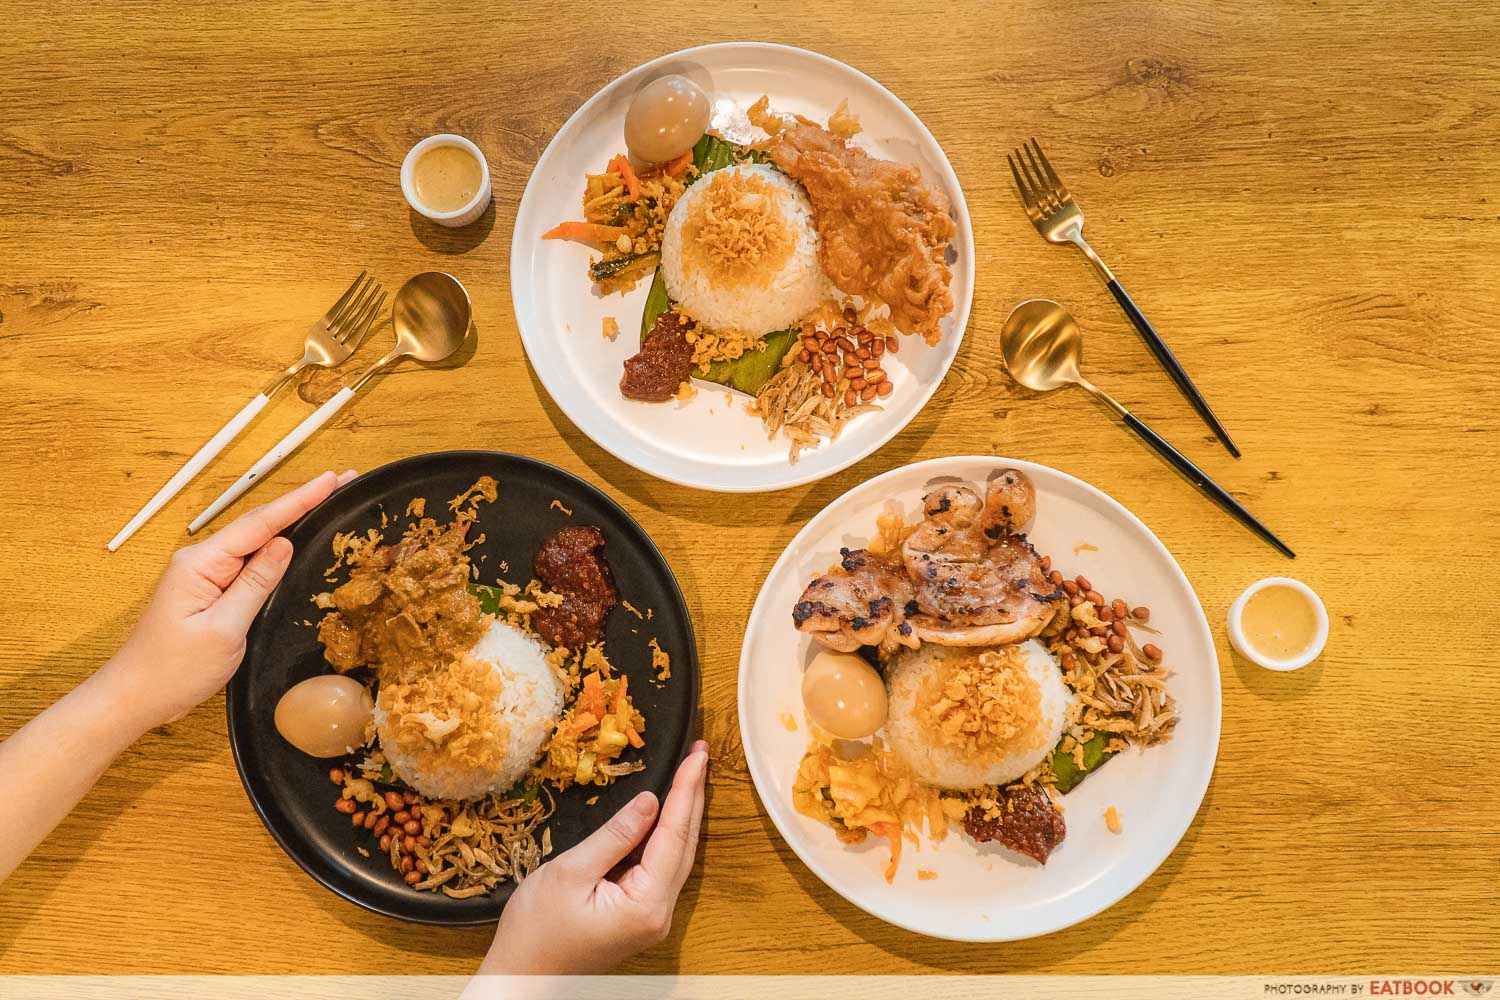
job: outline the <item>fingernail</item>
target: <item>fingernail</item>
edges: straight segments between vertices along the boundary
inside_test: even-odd
[[[649,791],[643,791],[633,798],[626,808],[633,818],[644,819],[652,812],[655,804],[655,795]]]

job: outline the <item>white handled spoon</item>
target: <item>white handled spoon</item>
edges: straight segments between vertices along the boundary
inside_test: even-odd
[[[410,278],[397,292],[392,307],[392,321],[396,339],[395,347],[358,377],[352,384],[344,387],[281,440],[188,525],[188,533],[195,533],[275,468],[348,403],[369,380],[384,369],[407,357],[429,363],[446,360],[459,350],[467,336],[473,314],[467,292],[457,278],[442,272],[427,272]]]

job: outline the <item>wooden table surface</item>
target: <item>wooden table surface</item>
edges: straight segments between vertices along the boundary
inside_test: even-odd
[[[262,499],[327,467],[368,469],[415,452],[468,447],[516,450],[563,466],[616,496],[663,547],[687,594],[701,638],[704,728],[715,759],[705,848],[669,941],[627,968],[692,972],[1237,972],[1496,971],[1500,966],[1500,775],[1494,766],[1500,523],[1496,362],[1500,362],[1500,16],[1470,3],[1283,3],[1236,15],[1219,2],[970,5],[945,15],[926,2],[693,5],[615,15],[593,4],[528,3],[469,10],[300,5],[94,5],[63,15],[34,0],[0,0],[9,37],[0,96],[0,583],[10,608],[0,646],[0,735],[9,733],[87,675],[122,639],[190,517],[310,409],[289,394],[123,551],[106,556],[103,541],[290,354],[303,330],[365,265],[392,287],[420,269],[452,269],[473,292],[480,347],[461,369],[391,374],[258,489]],[[1179,559],[1216,630],[1224,692],[1223,735],[1215,777],[1195,824],[1161,869],[1121,904],[1075,928],[1023,943],[973,947],[922,939],[868,917],[823,887],[781,842],[751,786],[735,722],[736,658],[752,599],[776,556],[808,517],[857,482],[916,459],[975,452],[1025,457],[1084,477],[1138,513]],[[703,494],[644,477],[584,439],[547,397],[522,355],[506,280],[509,236],[523,183],[545,143],[577,105],[620,72],[672,49],[723,39],[769,39],[825,52],[876,77],[910,105],[943,144],[966,191],[980,256],[973,317],[956,364],[931,403],[896,440],[847,471],[811,486],[758,497]],[[230,758],[220,697],[140,741],[0,891],[0,972],[468,972],[491,931],[426,929],[370,915],[315,885],[272,843],[243,794]],[[997,331],[1013,303],[1038,294],[1067,302],[1088,330],[1090,374],[1190,453],[1300,551],[1291,565],[1216,511],[1081,392],[1037,398],[1011,385],[997,367]],[[1237,463],[1210,441],[1078,254],[1045,245],[1024,222],[999,153],[1037,134],[1088,212],[1090,236],[1175,348],[1245,450]],[[1253,578],[1291,571],[1321,591],[1332,614],[1332,637],[1322,661],[1292,676],[1264,672],[1232,655],[1221,629],[1228,602]],[[440,130],[471,135],[493,165],[495,206],[475,232],[448,234],[414,222],[397,189],[398,164],[414,140]]]

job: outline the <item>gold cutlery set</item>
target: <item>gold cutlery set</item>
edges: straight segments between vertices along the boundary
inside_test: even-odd
[[[426,272],[409,279],[398,291],[392,303],[391,323],[397,340],[393,348],[351,383],[346,385],[270,449],[258,462],[189,524],[189,534],[198,530],[290,455],[349,402],[374,375],[408,357],[427,364],[447,360],[459,350],[467,338],[472,319],[471,304],[465,288],[455,277],[442,272]],[[201,471],[266,407],[271,397],[309,366],[335,368],[353,356],[374,326],[388,296],[380,284],[363,271],[345,293],[308,331],[303,357],[283,371],[189,459],[106,546],[115,551]]]
[[[1041,393],[1067,385],[1078,385],[1109,406],[1134,433],[1217,504],[1288,558],[1296,558],[1292,550],[1185,456],[1113,398],[1087,380],[1079,370],[1082,354],[1082,335],[1075,320],[1059,303],[1036,298],[1017,305],[1002,328],[1002,352],[1008,372],[1020,384]],[[1082,234],[1085,216],[1034,138],[1007,156],[1021,204],[1040,235],[1051,243],[1076,245],[1087,257],[1150,350],[1190,404],[1232,456],[1239,459],[1241,453],[1173,353]]]

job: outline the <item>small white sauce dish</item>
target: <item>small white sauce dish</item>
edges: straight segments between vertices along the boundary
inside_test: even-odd
[[[487,160],[478,146],[468,139],[457,134],[445,133],[427,137],[413,146],[404,159],[400,173],[401,188],[405,199],[412,209],[436,224],[452,228],[458,228],[474,223],[484,212],[492,199],[491,176]],[[473,197],[464,206],[452,211],[437,211],[429,207],[419,199],[413,174],[415,163],[425,153],[436,146],[456,146],[468,152],[480,165],[481,181]]]
[[[1228,632],[1231,644],[1235,650],[1248,660],[1263,668],[1284,672],[1297,670],[1311,663],[1321,655],[1326,645],[1329,633],[1329,622],[1326,608],[1317,593],[1301,581],[1287,577],[1269,577],[1257,581],[1248,586],[1231,605],[1228,614]],[[1256,594],[1270,587],[1285,587],[1301,595],[1313,612],[1317,628],[1312,642],[1300,653],[1289,659],[1274,658],[1259,650],[1247,637],[1243,622],[1244,609],[1248,601]]]

